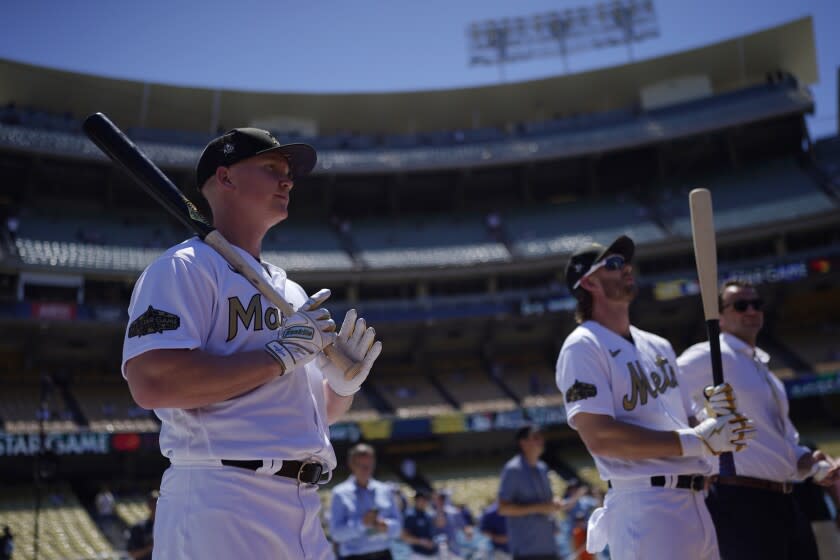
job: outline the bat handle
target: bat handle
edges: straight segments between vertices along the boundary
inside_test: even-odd
[[[720,345],[720,331],[719,322],[717,318],[706,320],[707,333],[710,346],[713,380],[713,385],[718,385],[724,382]],[[722,476],[734,476],[736,472],[734,461],[734,457],[732,452],[723,452],[719,457],[719,471]]]
[[[270,285],[262,277],[234,248],[217,230],[213,230],[204,237],[204,241],[222,255],[225,259],[234,269],[248,280],[258,291],[276,306],[287,318],[296,312],[293,307]],[[345,379],[351,380],[358,374],[361,368],[361,364],[355,362],[333,345],[324,348],[325,353],[332,363],[336,365],[344,374]]]

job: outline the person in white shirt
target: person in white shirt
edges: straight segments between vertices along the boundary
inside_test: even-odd
[[[818,557],[813,539],[798,539],[796,530],[798,509],[793,498],[791,481],[798,481],[814,475],[819,484],[830,487],[838,477],[838,464],[821,450],[812,450],[799,444],[799,434],[789,418],[789,405],[783,383],[768,369],[769,355],[755,344],[764,320],[763,301],[752,284],[736,280],[724,283],[720,292],[720,342],[724,380],[737,391],[739,410],[755,422],[757,433],[747,449],[734,455],[735,475],[721,475],[714,478],[707,504],[716,527],[722,559],[801,560]],[[706,416],[701,391],[712,374],[708,341],[691,346],[678,358],[686,412],[700,421]]]
[[[344,560],[391,560],[390,546],[393,541],[399,538],[402,530],[402,518],[394,500],[393,491],[390,485],[373,478],[376,462],[375,448],[367,444],[361,443],[352,447],[348,453],[348,465],[352,474],[348,479],[333,488],[330,521],[330,534],[334,542],[338,543],[340,556]]]
[[[382,348],[373,331],[353,310],[347,313],[338,336],[328,310],[320,306],[330,296],[327,289],[310,296],[280,268],[260,259],[262,242],[269,229],[287,218],[290,193],[296,182],[312,170],[317,159],[313,148],[304,144],[281,145],[268,131],[239,127],[209,142],[196,166],[197,185],[212,210],[214,226],[252,266],[253,272],[275,288],[297,311],[287,318],[214,250],[195,237],[165,251],[140,276],[132,294],[121,369],[137,404],[151,410],[161,419],[160,448],[172,464],[163,475],[154,528],[154,558],[303,558],[321,560],[335,556],[320,523],[317,485],[328,481],[337,462],[329,437],[329,426],[346,412]],[[349,380],[321,351],[331,343],[362,368]]]
[[[631,263],[635,247],[631,239],[622,235],[607,248],[593,243],[573,253],[566,267],[566,284],[578,301],[576,319],[580,325],[566,338],[557,361],[556,382],[564,396],[569,425],[578,432],[595,461],[600,477],[610,484],[603,507],[595,509],[588,523],[587,552],[598,553],[608,544],[612,559],[672,560],[678,558],[713,560],[718,558],[717,538],[701,492],[712,469],[709,459],[724,451],[733,451],[752,435],[752,422],[737,414],[734,394],[724,384],[709,391],[709,404],[716,414],[695,428],[690,428],[680,392],[675,352],[665,339],[630,325],[629,307],[637,292]]]

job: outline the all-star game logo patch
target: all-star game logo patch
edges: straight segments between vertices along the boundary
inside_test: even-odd
[[[160,334],[165,331],[178,329],[180,325],[180,319],[177,315],[161,310],[155,309],[150,305],[146,311],[131,323],[128,332],[128,338],[139,337],[150,334],[156,333]]]
[[[597,389],[595,385],[582,382],[576,379],[574,384],[565,392],[565,402],[570,403],[597,396]]]

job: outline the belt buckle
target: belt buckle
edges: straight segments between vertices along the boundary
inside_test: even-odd
[[[304,483],[312,485],[316,485],[320,479],[323,472],[323,466],[318,462],[314,461],[302,462],[296,478],[299,484],[303,484]],[[308,480],[303,480],[302,477],[304,474],[304,470],[311,465],[316,468],[316,474],[311,482]]]

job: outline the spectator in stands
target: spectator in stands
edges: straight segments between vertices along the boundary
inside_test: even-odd
[[[498,496],[499,502],[498,513],[507,517],[509,548],[514,558],[552,559],[557,557],[554,515],[562,510],[562,500],[554,497],[548,476],[548,465],[539,459],[544,451],[544,435],[537,425],[528,425],[518,430],[515,437],[520,451],[516,456],[509,460],[502,471]]]
[[[452,504],[450,500],[450,492],[446,489],[433,493],[433,500],[434,512],[433,517],[434,521],[433,536],[440,542],[446,542],[448,551],[456,556],[460,555],[460,547],[458,541],[458,533],[463,530],[465,526],[462,515],[459,509]]]
[[[502,226],[501,215],[496,211],[491,211],[485,215],[485,225],[489,234],[493,240],[501,241]]]
[[[147,503],[150,513],[147,520],[139,522],[130,528],[126,545],[127,551],[130,557],[135,560],[152,560],[154,524],[157,502],[159,495],[159,491],[155,490],[150,492],[147,498]]]
[[[8,525],[3,527],[3,532],[0,536],[0,560],[10,560],[14,549],[14,537]]]
[[[330,521],[330,534],[334,542],[339,544],[339,554],[345,560],[391,560],[390,542],[400,536],[402,525],[402,519],[393,498],[393,493],[390,486],[373,478],[376,463],[375,450],[369,445],[362,443],[352,447],[348,453],[348,463],[351,473],[347,480],[337,485],[333,490]]]
[[[429,494],[425,489],[421,489],[416,492],[414,502],[414,508],[407,511],[403,523],[402,540],[411,546],[412,558],[421,559],[436,556],[439,548],[433,538],[433,517],[427,510],[429,503]]]
[[[489,538],[492,548],[491,560],[509,560],[511,557],[509,553],[507,527],[506,518],[498,513],[499,502],[495,499],[488,507],[483,510],[480,520],[479,528],[482,533]]]
[[[758,560],[817,558],[812,534],[806,536],[806,543],[796,529],[799,509],[792,495],[791,481],[804,479],[817,473],[824,478],[818,483],[828,487],[840,478],[840,467],[822,451],[803,446],[799,441],[799,433],[790,421],[788,399],[782,382],[768,369],[769,355],[755,345],[764,320],[763,301],[752,283],[739,280],[724,282],[719,294],[720,324],[720,343],[724,379],[735,389],[740,412],[754,421],[757,429],[753,444],[733,455],[736,475],[722,474],[714,479],[706,502],[716,529],[722,559]],[[709,343],[705,342],[690,347],[678,359],[681,373],[680,384],[687,413],[697,421],[705,417],[703,389],[712,379]]]
[[[9,233],[10,238],[13,243],[16,241],[19,228],[20,224],[20,220],[16,214],[10,214],[6,220],[6,226]]]
[[[114,495],[110,490],[107,485],[103,485],[95,497],[95,506],[97,517],[97,522],[105,535],[112,539],[121,535],[121,526],[116,514],[115,508],[116,502]]]

